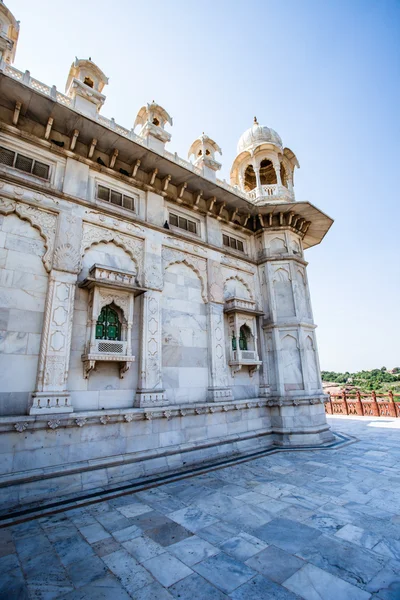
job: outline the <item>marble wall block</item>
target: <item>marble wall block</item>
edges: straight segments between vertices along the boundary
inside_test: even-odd
[[[201,283],[196,274],[190,267],[182,263],[171,264],[165,271],[164,288],[162,296],[162,355],[163,383],[171,403],[204,401],[207,397],[207,390],[209,382],[208,365],[208,347],[206,307],[201,294]]]
[[[45,301],[48,283],[48,276],[42,261],[45,251],[44,241],[39,232],[28,222],[21,219],[15,214],[3,216],[0,223],[0,241],[2,246],[3,260],[0,270],[0,367],[1,379],[0,402],[0,415],[24,414],[28,411],[28,393],[34,389],[36,379]]]

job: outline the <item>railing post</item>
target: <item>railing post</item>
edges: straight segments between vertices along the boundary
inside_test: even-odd
[[[360,411],[361,416],[363,416],[363,410],[362,406],[361,395],[359,390],[356,391],[357,403],[357,415]]]
[[[331,410],[331,414],[333,414],[333,410],[332,399],[331,394],[329,391],[328,393],[330,406]]]
[[[26,70],[23,75],[22,80],[24,84],[30,85],[30,78],[31,80],[30,71],[28,70]]]
[[[373,390],[371,393],[373,403],[375,404],[375,415],[373,416],[380,416],[379,409],[377,401],[376,392]]]
[[[390,389],[388,393],[389,398],[389,402],[393,403],[394,402],[393,393]]]
[[[346,409],[346,413],[347,415],[349,414],[348,411],[347,396],[345,390],[343,390],[343,401]]]

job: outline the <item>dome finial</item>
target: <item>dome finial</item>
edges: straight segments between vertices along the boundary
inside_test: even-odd
[[[254,124],[257,124],[258,125],[257,117],[255,115],[254,117]]]

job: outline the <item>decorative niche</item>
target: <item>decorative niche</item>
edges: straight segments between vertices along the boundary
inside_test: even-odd
[[[258,352],[257,335],[257,316],[263,315],[262,311],[257,311],[255,302],[250,300],[232,297],[225,302],[224,312],[227,316],[228,320],[230,344],[230,357],[229,364],[233,376],[244,367],[248,367],[249,375],[252,376],[259,369],[262,362],[259,358]]]
[[[89,290],[89,306],[85,350],[82,356],[84,378],[88,378],[98,362],[119,362],[120,378],[123,378],[135,360],[132,351],[131,343],[135,297],[144,293],[146,289],[138,287],[135,273],[101,265],[94,264],[89,271],[89,275],[79,286]]]

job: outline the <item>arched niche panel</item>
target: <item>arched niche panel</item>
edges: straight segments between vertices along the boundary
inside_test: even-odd
[[[289,271],[282,267],[279,267],[275,272],[273,278],[273,284],[277,318],[283,318],[295,316],[295,308],[294,301],[291,278],[290,279]]]
[[[170,403],[189,402],[199,402],[206,397],[209,382],[207,305],[204,300],[202,290],[202,282],[195,269],[184,261],[176,261],[167,265],[164,274],[164,285],[161,302],[162,326],[162,363],[163,383]]]
[[[304,389],[300,352],[297,339],[294,335],[281,333],[281,353],[284,378],[285,391],[292,391]]]

